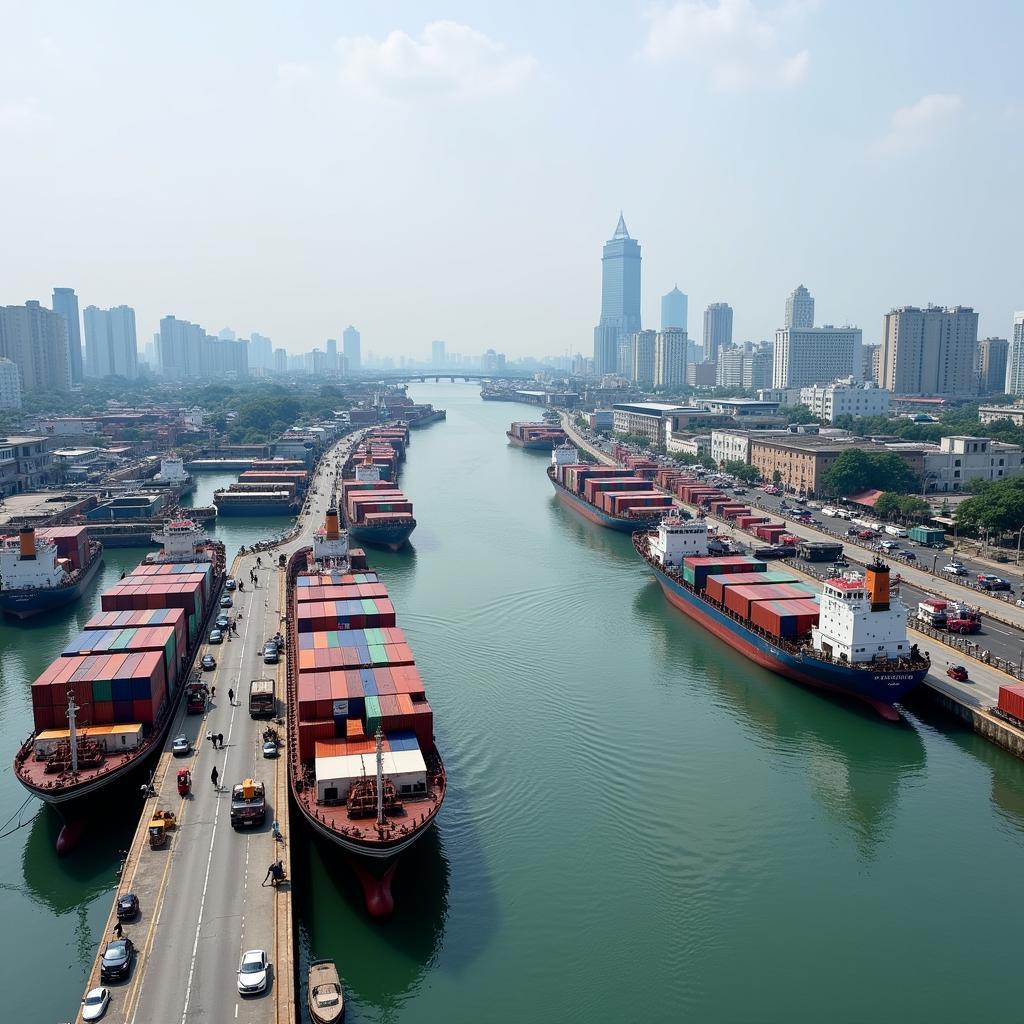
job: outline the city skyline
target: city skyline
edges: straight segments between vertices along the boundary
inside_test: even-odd
[[[1012,241],[1021,226],[1022,211],[998,198],[1014,194],[1024,108],[1012,69],[1024,14],[1013,7],[981,12],[913,3],[886,12],[886,39],[906,59],[879,65],[868,81],[848,71],[876,39],[877,19],[864,9],[832,3],[762,4],[738,0],[695,0],[661,6],[457,8],[439,22],[410,2],[359,11],[314,3],[301,23],[256,10],[243,21],[184,8],[167,24],[157,11],[68,10],[57,20],[30,6],[9,11],[7,28],[19,41],[0,70],[0,127],[19,158],[0,169],[0,189],[19,198],[6,213],[2,303],[46,302],[54,286],[74,286],[82,306],[133,305],[143,339],[173,310],[203,324],[233,324],[241,336],[261,332],[292,353],[320,344],[353,321],[374,351],[397,357],[443,337],[451,351],[479,351],[478,325],[502,308],[488,341],[513,357],[588,348],[601,279],[591,255],[607,237],[607,217],[621,207],[648,260],[642,307],[643,325],[657,326],[659,298],[678,282],[696,312],[724,296],[735,309],[735,339],[769,339],[781,324],[780,299],[803,279],[835,322],[861,325],[867,342],[880,342],[885,311],[910,303],[965,304],[978,311],[980,335],[1005,337],[1022,302]],[[256,137],[277,139],[228,190],[217,187],[196,153],[251,152]],[[631,125],[636,159],[607,160],[606,123]],[[195,56],[195,75],[168,92],[180,52]],[[878,247],[877,237],[905,228],[914,246]],[[613,82],[603,75],[611,45],[625,59]],[[776,164],[761,157],[786,136],[787,159]],[[658,129],[669,118],[684,120],[688,131],[666,136]],[[931,28],[928,53],[916,45],[923,18]],[[579,104],[584,95],[596,99],[601,125]],[[79,154],[76,175],[65,173],[69,152]],[[588,33],[580,44],[577,18],[587,14]],[[657,138],[659,160],[642,158]]]

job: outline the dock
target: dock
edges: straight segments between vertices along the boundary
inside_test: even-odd
[[[123,923],[123,933],[136,947],[136,961],[126,981],[107,984],[113,998],[103,1019],[118,1024],[180,1024],[193,1020],[294,1024],[298,1016],[292,901],[288,762],[284,746],[276,759],[262,757],[262,731],[270,725],[286,738],[285,656],[275,666],[263,665],[263,643],[284,627],[285,575],[276,558],[310,544],[314,530],[321,524],[332,493],[334,463],[355,441],[346,437],[325,454],[296,537],[271,551],[256,554],[235,555],[229,572],[246,587],[232,594],[234,606],[224,611],[235,619],[238,632],[230,641],[200,648],[217,660],[216,670],[202,673],[215,692],[205,714],[188,716],[183,701],[151,780],[154,795],[146,798],[85,990],[99,986],[102,951],[115,934],[117,896],[132,891],[141,902],[137,920]],[[266,822],[250,831],[235,831],[230,824],[231,787],[250,777],[265,783],[267,806]],[[271,966],[266,991],[256,996],[240,997],[235,980],[243,951],[265,949]],[[252,719],[248,712],[249,682],[258,677],[276,678],[277,720]],[[174,811],[178,821],[160,850],[149,847],[149,823],[155,811]],[[283,860],[287,880],[276,887],[265,882],[270,864]],[[188,757],[173,757],[170,744],[181,733],[190,739],[193,749]],[[190,768],[193,786],[188,797],[177,794],[177,771]],[[223,733],[223,750],[214,749],[208,734]],[[271,823],[277,820],[283,838],[274,840]],[[219,770],[218,787],[210,780],[213,766]],[[256,572],[258,586],[250,584],[250,569]]]

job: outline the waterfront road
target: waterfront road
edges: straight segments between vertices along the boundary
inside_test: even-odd
[[[247,701],[250,680],[268,675],[277,679],[278,708],[284,712],[284,658],[277,667],[262,664],[263,643],[283,626],[283,570],[276,568],[276,554],[310,544],[313,531],[323,522],[336,471],[353,441],[346,438],[322,459],[318,479],[313,483],[298,537],[274,551],[261,553],[263,568],[258,568],[254,554],[234,557],[233,571],[246,587],[244,593],[235,592],[228,614],[236,618],[237,634],[231,641],[201,649],[217,659],[217,670],[203,674],[216,691],[207,715],[182,716],[170,735],[186,732],[196,748],[191,757],[174,758],[165,749],[154,781],[158,794],[147,807],[175,810],[180,821],[163,850],[149,850],[142,824],[126,866],[120,891],[136,891],[141,903],[140,920],[124,927],[139,952],[130,980],[110,986],[113,998],[105,1020],[151,1024],[183,1024],[190,1020],[270,1022],[294,1020],[290,907],[286,916],[275,903],[289,895],[263,883],[270,864],[280,858],[287,864],[287,839],[274,841],[271,822],[287,813],[287,757],[263,758],[262,733],[269,723],[249,717]],[[230,787],[248,776],[265,782],[267,797],[267,822],[253,831],[235,832],[230,823]],[[237,971],[243,950],[266,949],[271,961],[270,982],[264,995],[242,999],[237,992]],[[190,766],[194,781],[190,798],[182,799],[176,793],[177,769]],[[223,749],[214,749],[207,733],[223,733]],[[212,785],[211,770],[217,766],[220,787]],[[280,988],[289,995],[286,1005],[279,1003]],[[100,984],[95,968],[89,986]],[[258,584],[252,585],[249,574],[254,568]]]

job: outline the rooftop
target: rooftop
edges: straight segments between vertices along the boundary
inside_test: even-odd
[[[703,411],[692,407],[681,406],[677,404],[669,404],[653,402],[633,402],[631,403],[617,403],[613,405],[614,410],[652,415],[661,415],[672,412]]]

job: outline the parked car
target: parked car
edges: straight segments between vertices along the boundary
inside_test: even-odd
[[[852,537],[857,536],[859,531],[854,527],[849,527],[846,531],[846,535]]]
[[[201,666],[203,671],[212,671],[216,669],[217,664],[213,656],[208,653],[201,658]]]
[[[279,652],[278,645],[273,641],[268,641],[264,646],[262,656],[264,664],[277,664],[279,659]]]
[[[267,954],[264,950],[255,949],[244,952],[238,969],[237,986],[240,995],[249,995],[256,994],[265,990],[267,985],[269,965]]]
[[[102,956],[100,968],[100,981],[117,981],[127,979],[130,974],[135,955],[135,946],[129,938],[121,938],[108,943]]]
[[[100,1020],[104,1015],[110,1003],[110,992],[105,986],[89,989],[82,1001],[81,1017],[83,1021],[90,1022]]]
[[[209,644],[221,644],[223,641],[223,634],[220,629],[214,628],[209,635]]]
[[[900,553],[905,560],[909,561],[916,561],[916,555],[911,551],[901,551]]]
[[[222,631],[228,629],[230,624],[230,620],[228,616],[222,613],[223,614],[218,615],[215,621],[215,626]]]
[[[978,574],[977,581],[982,588],[992,591],[1012,591],[1013,587],[1008,581],[1000,577],[989,574]]]
[[[952,665],[947,668],[946,675],[958,681],[968,681],[968,673],[966,668],[961,665]]]
[[[129,892],[120,895],[117,900],[116,911],[116,916],[118,921],[129,921],[133,920],[138,916],[140,909],[140,905],[137,896],[133,893]]]
[[[186,756],[191,753],[191,744],[187,736],[181,734],[174,738],[172,742],[172,754],[175,756]]]
[[[960,562],[951,562],[943,566],[943,572],[957,576],[962,576],[966,575],[966,569]]]
[[[262,756],[265,758],[274,758],[278,757],[279,751],[277,742],[272,739],[262,741]]]
[[[861,540],[868,540],[872,539],[876,536],[875,532],[869,529],[865,529],[856,532],[857,538]]]
[[[233,606],[233,600],[230,594],[224,594],[220,600],[220,608],[229,608]]]
[[[225,581],[224,585],[226,590],[231,591],[236,590],[237,584],[233,577],[228,577]]]
[[[888,540],[882,540],[879,545],[880,548],[886,551],[890,551],[897,550],[899,546],[895,542]]]

